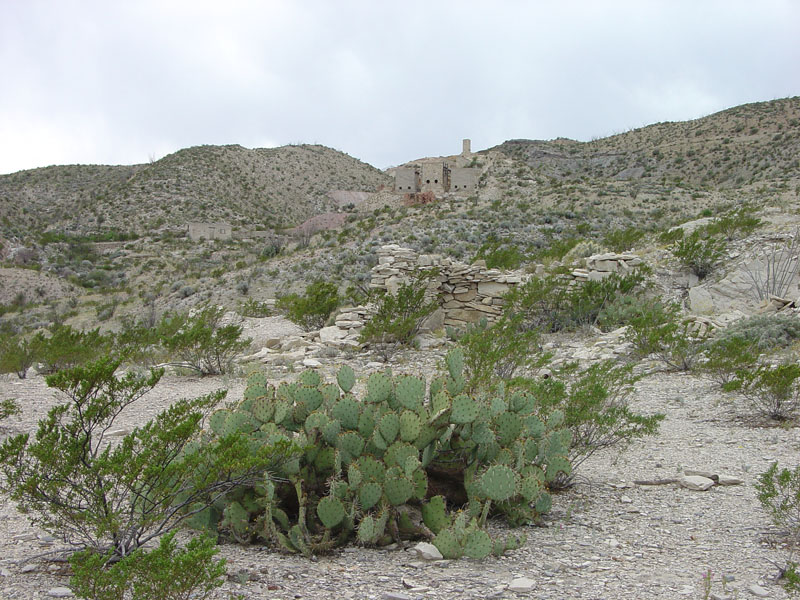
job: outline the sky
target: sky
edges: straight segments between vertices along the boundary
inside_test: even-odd
[[[462,138],[471,138],[473,152],[516,138],[545,139],[564,137],[585,141],[660,122],[693,119],[741,104],[800,95],[800,1],[796,0],[421,0],[215,0],[0,0],[0,174],[56,164],[135,164],[149,162],[186,147],[207,144],[239,144],[249,148],[301,143],[323,143],[382,169],[421,157],[458,154]]]

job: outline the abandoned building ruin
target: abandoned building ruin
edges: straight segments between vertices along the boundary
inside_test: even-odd
[[[194,222],[188,224],[188,236],[193,241],[198,241],[202,239],[213,240],[228,240],[232,238],[232,228],[230,224],[224,222],[210,223],[202,223]]]
[[[414,194],[428,192],[435,194],[451,193],[464,194],[473,192],[477,189],[478,181],[478,168],[452,166],[446,161],[429,161],[407,167],[395,169],[395,182],[394,189],[395,193]],[[471,143],[469,139],[464,139],[462,143],[462,153],[458,158],[460,163],[466,163],[466,159],[471,153]]]

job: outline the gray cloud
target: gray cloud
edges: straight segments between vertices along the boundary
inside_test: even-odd
[[[800,86],[800,44],[796,41],[800,4],[789,0],[739,1],[656,0],[648,1],[557,1],[441,2],[296,1],[158,2],[151,0],[126,3],[37,0],[5,3],[0,20],[0,59],[4,67],[4,88],[0,98],[0,173],[57,163],[139,163],[190,145],[238,143],[249,147],[304,142],[330,145],[382,168],[421,156],[457,153],[461,137],[472,137],[474,149],[521,137],[544,139],[562,136],[585,140],[660,121],[690,119],[742,103],[798,95]]]

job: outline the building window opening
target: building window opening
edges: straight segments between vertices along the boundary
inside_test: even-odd
[[[436,179],[435,178],[434,183],[438,184],[438,179]]]
[[[430,184],[430,180],[429,179],[425,181],[427,182],[425,183]]]

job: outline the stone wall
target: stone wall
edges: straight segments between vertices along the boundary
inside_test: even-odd
[[[491,323],[502,314],[503,296],[513,287],[532,277],[542,275],[545,269],[540,265],[535,274],[508,272],[487,268],[484,261],[477,261],[471,265],[438,255],[419,254],[413,250],[393,244],[381,247],[378,251],[378,264],[372,269],[370,287],[396,293],[400,285],[413,279],[425,270],[437,269],[437,274],[428,282],[428,291],[431,297],[439,297],[440,309],[423,325],[423,329],[437,329],[446,325],[461,328],[485,318]],[[360,306],[352,308],[346,308],[336,317],[335,324],[319,332],[324,343],[335,346],[356,346],[360,330],[374,312],[374,306]],[[601,279],[613,273],[625,274],[643,263],[638,256],[631,254],[608,254],[591,256],[586,261],[586,268],[576,268],[567,276],[576,282]]]

